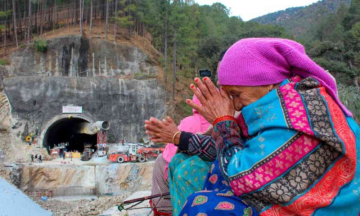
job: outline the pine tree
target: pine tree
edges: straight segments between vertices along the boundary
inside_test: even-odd
[[[15,0],[12,0],[12,4],[13,10],[12,9],[13,14],[13,18],[14,32],[16,44],[17,48],[18,46],[18,40],[17,35],[18,31],[17,33],[16,20],[16,9]]]
[[[44,18],[44,14],[45,8],[46,0],[42,0],[41,16],[40,25],[40,35],[44,34],[43,33]]]
[[[194,15],[189,4],[180,0],[175,0],[171,5],[171,14],[169,18],[169,21],[172,38],[173,48],[173,85],[172,83],[173,89],[173,100],[175,100],[175,88],[177,73],[177,68],[179,65],[182,70],[184,65],[187,67],[189,66],[189,58],[191,58],[192,50],[193,49],[192,45],[192,29],[193,25],[192,21],[197,19],[193,19]]]
[[[6,27],[7,22],[5,22],[5,25],[0,25],[0,31],[3,31],[4,33],[3,41],[4,45],[4,50],[5,52],[3,53],[7,53],[7,25]],[[6,20],[11,16],[12,12],[12,10],[5,10],[7,9],[6,7],[4,11],[0,11],[0,19],[4,19]]]
[[[165,61],[164,67],[165,65],[164,74],[164,82],[166,86],[167,84],[167,80],[168,62],[168,33],[169,27],[168,29],[169,21],[169,5],[167,0],[165,0],[165,14],[164,21],[165,25],[164,30],[164,63]]]
[[[108,39],[108,30],[109,20],[108,22],[109,16],[109,1],[111,0],[106,0],[106,26],[105,35],[105,39]]]
[[[28,16],[29,16],[28,19],[28,44],[30,44],[32,29],[32,25],[31,18],[32,14],[31,9],[31,4],[32,4],[31,0],[29,0],[29,7],[28,11],[29,9]]]
[[[343,25],[346,31],[350,30],[355,24],[355,23],[360,22],[360,0],[352,0],[351,3],[350,7],[347,14],[346,14],[344,19],[343,21]]]
[[[83,19],[83,9],[84,11],[83,6],[83,0],[79,0],[80,2],[79,1],[80,9],[80,33],[82,37],[83,33],[83,25],[82,27]]]
[[[117,24],[116,20],[118,8],[118,0],[114,0],[116,1],[115,6],[115,15],[114,30],[114,44],[116,42],[117,32]]]
[[[91,0],[91,7],[90,11],[91,9],[90,18],[90,39],[92,34],[93,20],[93,0]]]
[[[117,16],[113,18],[115,22],[116,22],[118,26],[124,28],[128,28],[129,33],[129,37],[131,37],[131,27],[133,27],[135,22],[134,21],[134,13],[135,13],[137,9],[136,5],[126,1],[127,0],[120,0],[119,3],[122,9],[117,12]]]

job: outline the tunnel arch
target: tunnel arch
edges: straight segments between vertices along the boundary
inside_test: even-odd
[[[94,121],[86,116],[80,115],[62,115],[54,117],[51,121],[49,121],[46,125],[43,130],[40,137],[40,146],[49,150],[55,146],[53,145],[68,141],[69,145],[67,150],[72,151],[77,151],[82,152],[84,149],[84,144],[92,144],[95,149],[96,145],[97,139],[96,133],[95,135],[88,135],[76,133],[75,128],[77,128],[77,125],[84,123],[93,123]]]

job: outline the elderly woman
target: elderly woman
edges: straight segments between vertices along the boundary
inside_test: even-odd
[[[214,128],[212,136],[216,143],[208,142],[216,148],[218,163],[213,166],[204,187],[209,190],[190,195],[180,215],[212,215],[217,211],[223,211],[222,215],[231,215],[226,213],[231,211],[240,203],[246,202],[254,208],[237,213],[247,215],[255,213],[254,209],[262,215],[359,215],[360,211],[359,164],[360,158],[356,151],[360,149],[360,128],[354,120],[351,113],[339,100],[335,80],[307,56],[303,46],[293,41],[281,39],[253,39],[240,40],[229,49],[219,67],[218,78],[221,89],[219,93],[209,79],[195,80],[199,92],[194,84],[190,87],[202,103],[201,107],[188,100],[188,104],[195,109],[209,121],[213,123]],[[238,119],[232,118],[235,110],[242,111]],[[224,191],[217,192],[219,188]],[[221,177],[225,180],[220,182]]]

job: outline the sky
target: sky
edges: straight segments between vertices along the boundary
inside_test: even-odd
[[[291,7],[306,6],[319,1],[320,0],[195,0],[195,2],[201,5],[210,5],[214,3],[219,2],[223,4],[228,8],[230,8],[231,16],[239,16],[245,21],[247,21],[257,17],[281,10],[284,10]]]

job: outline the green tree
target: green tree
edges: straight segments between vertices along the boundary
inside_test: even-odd
[[[7,11],[0,11],[0,20],[2,19],[6,19],[5,20],[11,15],[12,11],[13,10],[9,10]],[[5,28],[5,25],[0,25],[0,29],[2,32]]]
[[[333,31],[332,32],[327,38],[329,40],[333,42],[343,41],[345,36],[345,33],[344,28],[341,24],[337,24]]]
[[[217,66],[219,55],[225,49],[223,45],[222,40],[219,36],[213,35],[204,39],[200,44],[199,51],[198,49],[199,54],[199,58],[200,56],[202,60],[203,61],[200,66],[205,68],[208,67],[211,69],[212,73],[212,80],[215,81],[217,76]]]
[[[0,32],[4,32],[3,43],[4,41],[4,50],[5,52],[3,53],[7,53],[7,36],[6,25],[0,25]],[[8,11],[0,11],[0,19],[5,19],[5,20],[10,16],[12,12],[11,10],[6,10]]]
[[[350,7],[344,18],[343,23],[343,25],[346,31],[350,30],[355,24],[355,23],[360,22],[360,0],[352,0],[351,3]]]
[[[180,70],[182,70],[185,76],[189,76],[189,71],[192,75],[196,63],[192,60],[197,58],[198,40],[198,36],[199,32],[197,28],[198,24],[198,19],[200,14],[198,10],[198,6],[192,1],[187,1],[175,0],[171,5],[170,10],[171,12],[169,16],[169,34],[171,38],[173,57],[172,56],[173,64],[173,99],[175,99],[175,85],[178,66]]]
[[[135,4],[131,3],[131,1],[123,0],[119,0],[119,4],[122,9],[117,12],[117,16],[113,18],[119,27],[126,28],[127,28],[129,33],[129,37],[131,37],[132,31],[131,27],[133,27],[135,22],[134,21],[135,13],[137,12],[137,8]]]
[[[345,62],[330,60],[328,60],[324,58],[314,58],[314,61],[321,66],[326,70],[327,70],[336,78],[339,83],[347,84],[348,85],[352,85],[354,84],[354,80],[359,74],[359,70],[355,68],[353,69],[349,68]]]
[[[357,120],[358,124],[360,121],[360,92],[358,88],[352,86],[348,86],[340,84],[339,86],[338,84],[339,95],[340,99],[347,108],[353,113],[355,120]]]
[[[348,33],[348,38],[347,38],[349,43],[351,44],[352,50],[356,52],[360,52],[360,22],[356,23],[355,24],[352,28]]]

